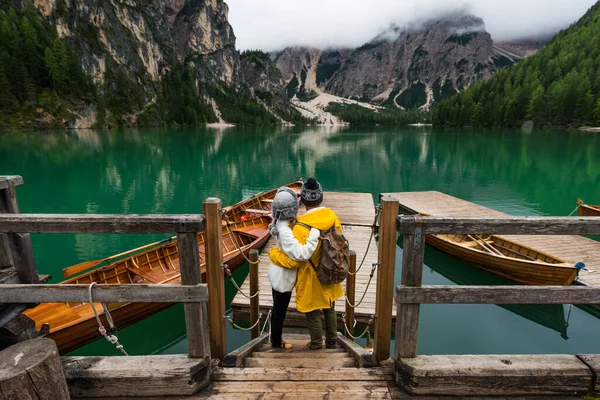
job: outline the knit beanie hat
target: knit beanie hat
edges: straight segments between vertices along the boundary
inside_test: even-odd
[[[272,224],[268,225],[273,236],[277,236],[278,232],[276,225],[277,220],[290,220],[296,218],[298,211],[298,205],[297,194],[293,189],[286,187],[282,187],[277,192],[272,204],[272,215],[274,219]]]
[[[304,205],[309,206],[317,206],[321,204],[323,200],[323,193],[322,188],[320,183],[313,178],[309,178],[306,182],[303,183],[301,190],[301,200]]]

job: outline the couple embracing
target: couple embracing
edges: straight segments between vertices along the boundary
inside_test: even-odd
[[[287,309],[291,298],[292,290],[296,286],[296,310],[305,314],[310,335],[310,341],[306,347],[314,350],[323,348],[323,331],[321,313],[325,316],[326,348],[335,348],[337,341],[337,319],[334,302],[344,294],[341,283],[323,283],[317,275],[316,269],[320,259],[321,246],[318,240],[322,233],[334,227],[337,232],[342,233],[341,221],[332,210],[321,206],[323,199],[322,187],[314,178],[310,178],[302,186],[300,200],[306,207],[306,213],[298,218],[298,201],[296,192],[289,188],[280,188],[273,202],[273,215],[274,221],[271,227],[271,234],[276,237],[276,246],[271,249],[269,256],[271,261],[268,272],[269,280],[273,289],[273,307],[271,321],[271,347],[289,349],[291,345],[282,340],[282,332]]]

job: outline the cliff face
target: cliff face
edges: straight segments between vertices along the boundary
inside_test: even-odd
[[[494,45],[490,35],[485,31],[483,19],[469,15],[453,15],[440,20],[430,21],[403,29],[392,27],[368,43],[354,50],[340,50],[336,49],[323,51],[303,48],[289,48],[273,56],[290,87],[311,89],[316,88],[338,96],[366,101],[383,103],[390,106],[406,108],[429,108],[433,102],[450,96],[479,80],[486,79],[503,67],[510,65],[520,58]]]

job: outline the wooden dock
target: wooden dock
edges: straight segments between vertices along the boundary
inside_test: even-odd
[[[371,194],[361,193],[325,192],[323,205],[330,208],[340,217],[344,230],[344,234],[349,241],[351,249],[357,253],[357,269],[366,253],[375,214],[375,206]],[[274,239],[270,239],[263,251],[259,263],[260,310],[265,316],[272,307],[272,293],[267,273],[269,264],[268,253],[275,243]],[[377,247],[375,239],[373,239],[367,253],[363,266],[356,275],[356,302],[359,301],[367,286],[373,263],[377,262]],[[355,318],[358,326],[364,326],[375,312],[375,299],[377,274],[375,273],[367,294],[360,306],[355,309]],[[231,303],[235,320],[249,321],[250,305],[250,300],[238,293]],[[286,326],[305,326],[305,316],[295,310],[295,291],[294,291],[286,319]],[[345,297],[336,302],[340,330],[343,328],[342,315],[345,311]],[[241,287],[244,293],[250,293],[249,279],[246,279]],[[300,214],[305,211],[301,206]]]
[[[586,264],[588,270],[597,271],[590,273],[582,270],[579,275],[579,283],[588,286],[600,286],[600,242],[581,236],[551,235],[501,235],[507,238],[558,257],[570,262],[582,262]],[[413,192],[389,193],[400,201],[400,211],[407,214],[426,213],[434,216],[461,217],[483,217],[506,216],[507,214],[467,201],[436,191],[429,191],[425,192]]]

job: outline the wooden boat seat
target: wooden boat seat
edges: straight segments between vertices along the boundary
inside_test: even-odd
[[[127,270],[131,273],[137,275],[141,277],[148,283],[152,283],[157,284],[172,276],[179,275],[179,269],[175,270],[171,269],[165,274],[161,267],[156,267],[151,270],[147,270],[137,269],[130,266],[126,266]]]
[[[272,212],[267,210],[251,209],[245,209],[244,212],[251,214],[269,215]]]

